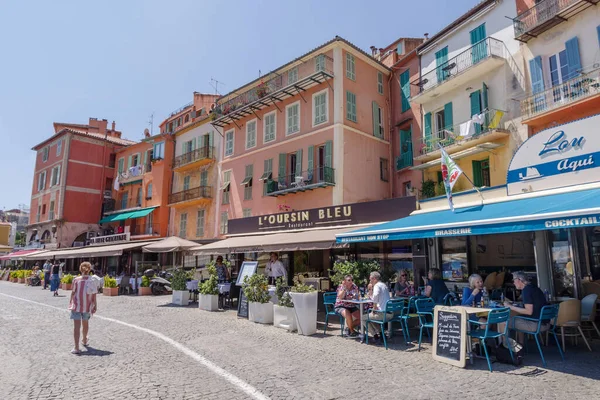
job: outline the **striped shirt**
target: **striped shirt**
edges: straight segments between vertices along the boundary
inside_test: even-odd
[[[81,312],[90,313],[92,308],[93,300],[93,294],[88,294],[86,291],[86,281],[91,278],[87,275],[83,276],[80,276],[74,279],[72,286],[72,291],[74,294],[69,304],[69,310],[76,312]]]

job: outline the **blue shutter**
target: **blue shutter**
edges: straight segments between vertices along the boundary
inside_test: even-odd
[[[579,50],[578,39],[576,36],[565,43],[569,73],[568,79],[572,78],[580,74],[582,69]]]
[[[443,71],[442,68],[447,63],[448,57],[448,48],[447,46],[435,53],[436,61],[436,70],[437,80],[438,82],[442,82],[447,76],[447,72]]]
[[[530,66],[531,81],[533,93],[538,93],[544,90],[544,86],[542,66],[541,56],[537,56],[529,62]]]
[[[483,40],[486,38],[486,34],[485,23],[479,26],[471,31],[470,34],[471,44],[473,45],[472,52],[472,60],[473,64],[474,64],[487,57],[487,42]]]
[[[409,84],[410,73],[408,69],[400,75],[401,97],[401,112],[405,112],[410,109],[410,104],[409,100],[410,96],[410,82]]]

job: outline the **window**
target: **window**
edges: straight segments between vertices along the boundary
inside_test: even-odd
[[[183,143],[183,154],[186,154],[192,152],[194,149],[194,144],[192,140],[190,140]],[[194,140],[195,142],[195,139]]]
[[[402,54],[404,53],[404,43],[405,42],[401,41],[397,44],[397,54],[401,55]]]
[[[136,166],[140,164],[140,159],[139,154],[135,154],[130,157],[132,157],[132,161],[131,165],[134,166]]]
[[[313,95],[313,125],[315,126],[327,122],[328,117],[327,112],[328,108],[327,101],[327,90],[320,92]]]
[[[266,159],[268,160],[264,160],[264,171],[262,175],[259,180],[263,182],[263,196],[267,196],[268,183],[272,178],[272,169],[273,159]]]
[[[48,160],[49,154],[49,147],[45,147],[42,151],[42,161],[45,162]]]
[[[356,76],[355,75],[355,59],[353,55],[349,53],[346,53],[346,77],[352,80],[355,80]]]
[[[356,95],[348,91],[346,93],[347,100],[346,109],[346,118],[351,121],[356,122],[357,122],[356,107]]]
[[[147,184],[147,194],[146,198],[147,200],[152,198],[152,192],[153,186],[151,182]]]
[[[255,120],[249,121],[246,126],[246,149],[248,149],[252,148],[256,146],[256,123],[257,125],[256,118]]]
[[[549,67],[551,79],[552,86],[556,86],[568,79],[569,73],[569,69],[567,57],[566,50],[562,51],[549,57]]]
[[[446,46],[440,50],[435,53],[436,63],[436,71],[437,81],[440,82],[444,81],[449,75],[449,71],[445,71],[442,69],[446,66],[448,58],[448,47]]]
[[[205,211],[206,210],[202,209],[197,211],[196,228],[196,237],[203,237],[204,235],[205,212]]]
[[[225,136],[226,140],[225,149],[225,156],[229,156],[233,155],[234,151],[234,129],[230,131],[226,132]]]
[[[377,85],[378,93],[382,95],[384,94],[384,88],[383,77],[383,73],[379,72],[378,71],[377,78]]]
[[[190,122],[189,121],[189,114],[186,114],[184,118],[184,123]]]
[[[264,143],[270,142],[275,140],[276,132],[276,112],[274,111],[270,113],[264,115]]]
[[[443,109],[435,113],[435,117],[434,120],[435,124],[434,128],[434,132],[438,132],[441,135],[443,135],[443,129],[444,129],[446,125],[445,124],[444,111]]]
[[[157,142],[159,143],[154,143],[153,148],[153,152],[152,154],[154,159],[164,159],[164,156],[165,142]]]
[[[315,63],[316,71],[317,72],[325,71],[325,55],[321,54],[322,55],[318,55],[315,59]]]
[[[383,114],[382,110],[376,102],[372,102],[373,114],[373,132],[374,136],[383,139],[384,137],[384,125]]]
[[[51,172],[51,180],[50,185],[51,187],[59,184],[60,182],[60,165],[59,165],[55,167],[54,167]]]
[[[297,153],[293,153],[288,155],[289,162],[289,172],[290,182],[294,182],[295,181],[295,177],[299,171],[297,171]]]
[[[109,168],[113,168],[115,167],[116,159],[116,155],[115,153],[111,153],[109,156]]]
[[[246,208],[244,209],[243,210],[243,218],[247,218],[252,216],[252,213],[250,208]]]
[[[121,209],[126,209],[128,204],[128,192],[124,192],[121,198]]]
[[[63,140],[61,139],[59,139],[56,145],[56,155],[57,157],[60,156],[62,149],[62,144]]]
[[[220,228],[220,233],[223,234],[227,234],[228,232],[228,214],[227,212],[223,212],[221,213]]]
[[[388,160],[383,158],[380,158],[380,179],[383,181],[388,182],[389,178]]]
[[[139,187],[137,191],[136,201],[136,205],[137,207],[141,207],[142,203],[142,199],[143,191],[142,187]]]
[[[208,171],[206,170],[204,171],[202,171],[200,175],[200,186],[203,187],[203,188],[208,186]]]
[[[50,220],[54,220],[55,216],[54,211],[55,205],[55,201],[53,200],[51,202],[50,200],[49,215],[48,219]]]
[[[223,172],[223,181],[224,183],[222,189],[223,193],[222,202],[223,205],[229,204],[230,185],[231,175],[231,170],[229,170]]]
[[[252,198],[252,191],[253,165],[246,165],[245,170],[245,177],[241,184],[244,188],[244,200],[251,200]]]
[[[300,101],[295,103],[287,106],[286,111],[287,118],[286,119],[286,134],[292,134],[300,131],[300,121],[299,117],[300,111]]]
[[[120,158],[118,161],[118,172],[119,174],[123,173],[124,169],[124,158]]]
[[[40,222],[41,218],[41,205],[38,205],[37,213],[36,218],[36,222]]]
[[[288,84],[292,84],[296,82],[297,82],[298,78],[298,69],[299,68],[295,67],[288,71]]]
[[[183,182],[183,191],[189,190],[190,186],[191,176],[187,175],[189,176],[185,176]]]
[[[42,215],[45,214],[46,214],[46,204],[43,204],[42,207]]]
[[[187,213],[183,213],[180,215],[179,232],[179,237],[184,238],[186,238],[187,228]]]
[[[489,159],[478,161],[472,161],[473,173],[473,182],[475,186],[480,187],[491,187],[489,164]]]
[[[410,108],[410,101],[409,103],[410,95],[410,85],[409,81],[410,77],[410,72],[407,68],[407,70],[403,72],[400,76],[401,102],[401,112],[407,112]]]
[[[46,171],[44,171],[40,173],[38,177],[38,191],[40,191],[44,189],[45,187],[46,175]]]

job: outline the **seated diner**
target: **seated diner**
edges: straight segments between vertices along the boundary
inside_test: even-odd
[[[408,275],[407,270],[403,269],[398,272],[397,282],[394,285],[393,292],[395,296],[409,296],[411,293],[411,286],[408,280]]]
[[[444,304],[444,298],[449,292],[448,288],[442,278],[441,271],[436,268],[431,268],[428,274],[428,280],[426,283],[425,292],[425,296],[432,298],[436,304]]]
[[[337,290],[337,298],[334,307],[335,311],[345,319],[348,332],[348,336],[355,337],[358,335],[357,329],[359,329],[360,321],[360,311],[356,304],[345,301],[348,300],[355,300],[360,298],[360,293],[356,284],[354,284],[352,275],[346,275]]]

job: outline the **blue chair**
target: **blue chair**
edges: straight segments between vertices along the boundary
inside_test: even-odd
[[[386,306],[385,311],[379,310],[372,310],[371,313],[383,313],[383,319],[371,319],[371,314],[369,313],[366,320],[367,328],[369,323],[380,324],[381,328],[381,335],[384,341],[384,345],[386,350],[388,349],[386,337],[384,333],[384,328],[385,324],[396,321],[402,322],[398,315],[394,315],[398,312],[402,312],[405,302],[403,299],[392,299],[387,302]],[[366,342],[368,345],[368,329],[366,335]],[[404,336],[404,329],[403,334]]]
[[[446,306],[453,306],[460,303],[455,293],[449,292],[451,293],[446,294],[443,299],[443,304]]]
[[[475,328],[468,332],[468,335],[479,340],[484,351],[490,372],[492,372],[492,368],[487,348],[484,341],[489,338],[495,339],[502,336],[508,339],[508,321],[510,317],[510,310],[507,308],[500,308],[489,311],[486,323],[472,320],[468,320]],[[505,326],[503,332],[492,330],[490,326],[504,322]],[[514,363],[514,358],[511,346],[508,346],[511,357]]]
[[[430,338],[429,329],[433,329],[434,325],[434,316],[433,311],[436,304],[433,299],[429,298],[423,298],[415,300],[415,304],[420,326],[420,330],[418,346],[418,352],[421,348],[422,338],[423,329],[426,329]]]
[[[326,314],[325,315],[325,324],[324,333],[325,335],[328,325],[328,320],[329,316],[336,316],[340,318],[341,330],[341,335],[344,336],[344,332],[345,318],[341,315],[335,312],[334,306],[337,299],[337,293],[335,292],[323,293],[323,300]]]
[[[559,304],[549,305],[542,307],[540,314],[539,319],[521,316],[517,316],[513,317],[515,325],[518,320],[532,321],[537,323],[537,327],[535,331],[531,331],[520,329],[513,329],[517,332],[521,332],[529,335],[533,335],[535,339],[542,361],[544,367],[546,367],[546,363],[539,340],[539,337],[543,331],[547,331],[553,335],[561,357],[564,362],[564,355],[555,331],[555,326],[552,320],[555,320],[558,314]],[[546,324],[542,323],[547,320]]]

